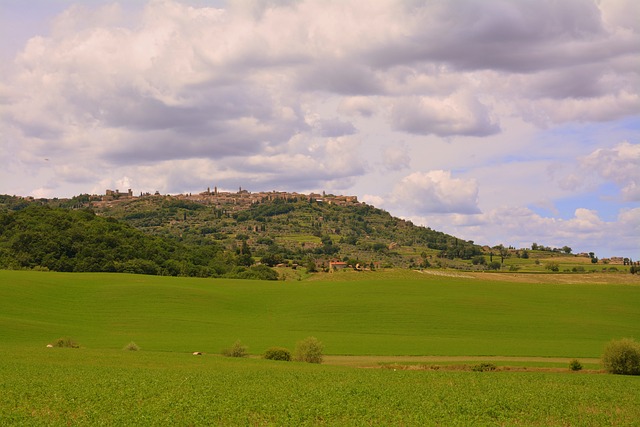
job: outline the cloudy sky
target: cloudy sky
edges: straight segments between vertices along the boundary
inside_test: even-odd
[[[528,247],[532,242],[557,247],[568,245],[576,252],[593,251],[600,256],[640,256],[640,11],[638,0],[161,0],[139,1],[0,0],[0,194],[65,197],[83,193],[101,194],[108,189],[169,193],[198,192],[214,186],[226,190],[320,192],[354,195],[397,216],[482,244]]]

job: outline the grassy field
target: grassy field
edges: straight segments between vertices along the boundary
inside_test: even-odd
[[[272,282],[176,278],[136,275],[55,273],[2,271],[0,277],[0,336],[1,342],[40,346],[62,336],[70,336],[86,347],[118,349],[133,340],[144,349],[158,351],[192,351],[217,352],[239,339],[257,355],[273,345],[291,347],[300,339],[312,334],[322,340],[328,354],[379,355],[466,355],[599,357],[604,344],[612,338],[640,336],[640,285],[577,283],[570,284],[544,283],[531,284],[492,279],[496,275],[452,277],[411,272],[325,275],[332,281]]]
[[[76,349],[36,349],[27,352],[10,346],[0,350],[0,425],[154,425],[297,426],[314,425],[337,426],[364,425],[467,426],[471,425],[584,426],[633,426],[640,417],[640,397],[637,378],[608,375],[569,374],[405,371],[388,369],[364,369],[247,359],[233,359],[207,355],[196,357],[189,354],[139,351]]]
[[[539,425],[636,425],[640,415],[640,378],[601,374],[542,372],[479,372],[417,369],[404,369],[411,364],[454,364],[481,361],[534,368],[560,368],[568,357],[585,360],[585,369],[599,369],[597,359],[607,341],[621,337],[640,337],[640,283],[632,275],[464,274],[441,272],[429,274],[406,271],[341,273],[288,282],[193,279],[132,275],[0,271],[0,425]],[[256,358],[232,359],[216,355],[239,338],[255,356],[274,345],[293,348],[295,342],[312,334],[324,342],[328,365],[276,362]],[[46,344],[67,335],[82,345],[80,349],[46,348]],[[143,349],[132,353],[121,349],[132,340]],[[353,366],[386,367],[382,369],[357,369]],[[203,351],[204,356],[191,356],[192,351]]]

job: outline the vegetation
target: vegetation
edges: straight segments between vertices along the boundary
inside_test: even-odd
[[[130,343],[126,345],[124,349],[128,351],[139,351],[140,349],[140,348],[135,342],[131,341]]]
[[[608,275],[599,275],[595,283],[579,283],[583,276],[529,275],[536,285],[505,281],[502,275],[478,273],[467,277],[427,274],[403,270],[385,271],[314,275],[309,280],[288,283],[90,273],[79,274],[29,271],[0,271],[0,322],[3,344],[0,349],[0,418],[6,425],[281,425],[285,426],[412,425],[634,425],[640,417],[640,394],[628,392],[637,388],[635,378],[617,375],[567,375],[567,357],[580,356],[588,371],[601,369],[597,362],[603,343],[620,334],[638,336],[640,293],[634,276],[624,274],[625,284],[614,284]],[[412,354],[477,356],[476,370],[420,369],[359,369],[330,365],[332,356],[324,355],[324,364],[275,363],[259,358],[228,358],[210,354],[241,335],[257,355],[266,355],[274,343],[293,343],[304,335],[320,336],[332,354],[369,355],[403,355]],[[490,354],[532,356],[565,356],[557,365],[565,374],[535,368],[525,374],[502,369]],[[50,337],[70,334],[84,343],[80,349],[44,348]],[[144,345],[145,351],[121,351],[124,336]],[[191,357],[194,348],[208,351],[202,357]]]
[[[5,425],[234,425],[323,426],[378,425],[429,426],[450,425],[602,426],[606,425],[633,426],[640,417],[640,398],[636,378],[612,375],[573,375],[539,372],[507,372],[478,374],[473,372],[364,369],[300,363],[274,363],[260,359],[237,359],[206,355],[198,357],[176,352],[124,352],[119,349],[48,350],[3,344],[0,348],[0,418]]]
[[[32,204],[13,212],[0,213],[0,268],[11,269],[36,269],[69,272],[112,272],[178,276],[223,277],[250,279],[277,280],[279,275],[265,265],[247,267],[246,253],[232,253],[222,250],[214,241],[198,244],[188,244],[166,237],[149,235],[115,219],[100,217],[89,209],[72,210]]]
[[[569,364],[569,366],[570,370],[575,371],[579,371],[583,369],[583,366],[578,359],[572,359]]]
[[[615,374],[630,375],[640,375],[640,344],[632,339],[624,338],[623,339],[610,341],[606,346],[602,358],[602,362],[608,372]]]
[[[51,346],[55,347],[64,348],[80,348],[79,344],[72,339],[68,337],[64,337],[66,338],[60,338],[55,340]]]
[[[295,360],[298,361],[303,362],[320,364],[323,360],[323,353],[324,347],[322,343],[317,338],[310,336],[303,340],[298,342],[295,348]]]
[[[248,356],[248,347],[242,344],[240,340],[236,340],[230,348],[223,349],[222,352],[223,355],[229,357],[235,357],[240,358]]]
[[[264,359],[282,361],[291,361],[292,357],[291,353],[288,349],[281,347],[270,347],[265,351],[264,355]]]
[[[72,336],[84,347],[122,349],[123,342],[134,341],[146,351],[160,351],[217,353],[241,337],[253,355],[262,355],[267,348],[280,345],[293,349],[296,342],[307,336],[317,336],[333,354],[479,356],[495,354],[515,356],[600,357],[604,344],[616,336],[640,336],[640,287],[636,277],[627,274],[621,276],[593,275],[594,283],[581,283],[583,276],[526,275],[534,284],[493,279],[496,275],[479,273],[473,277],[453,277],[402,270],[315,275],[306,280],[286,283],[229,279],[207,279],[96,273],[66,273],[0,270],[0,307],[3,342],[43,347],[55,337]],[[608,277],[625,279],[632,282],[604,284]]]
[[[87,272],[94,271],[183,276],[239,278],[273,280],[296,276],[274,272],[273,268],[303,269],[310,273],[328,271],[330,261],[340,260],[355,269],[368,270],[391,267],[417,269],[433,268],[471,271],[573,273],[611,272],[638,272],[638,262],[627,258],[612,266],[607,259],[599,260],[595,253],[573,255],[571,247],[554,248],[533,243],[530,248],[516,248],[499,245],[489,248],[393,217],[387,212],[365,204],[355,203],[342,205],[315,201],[301,195],[272,199],[266,198],[255,203],[235,203],[233,198],[220,202],[210,198],[179,196],[147,196],[101,202],[97,196],[82,195],[69,199],[34,199],[0,195],[0,268]]]

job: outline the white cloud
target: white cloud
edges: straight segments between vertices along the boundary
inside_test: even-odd
[[[433,134],[445,137],[455,135],[480,136],[486,136],[497,133],[500,125],[490,115],[486,106],[482,104],[469,94],[457,93],[449,97],[443,98],[421,97],[404,97],[392,102],[391,113],[391,122],[396,129],[410,133],[424,135]]]
[[[2,63],[0,75],[0,162],[0,192],[64,196],[116,186],[126,175],[135,191],[194,192],[212,185],[227,188],[358,191],[396,211],[432,216],[487,239],[500,235],[493,226],[509,224],[499,207],[509,205],[510,218],[521,218],[505,230],[528,238],[535,231],[576,229],[596,239],[596,230],[584,231],[589,223],[613,233],[614,227],[585,211],[576,211],[574,221],[537,217],[524,206],[545,205],[553,213],[557,199],[597,191],[601,183],[615,183],[623,196],[606,207],[607,215],[640,200],[640,183],[637,147],[640,75],[640,45],[639,2],[632,0],[576,0],[540,2],[492,0],[409,2],[404,0],[294,1],[233,1],[221,8],[203,6],[206,2],[151,0],[141,7],[101,0],[69,8],[52,21],[49,29],[38,27],[11,63]],[[616,221],[620,225],[636,212],[630,209]],[[397,197],[388,196],[395,184]]]
[[[607,181],[613,182],[620,186],[623,198],[628,201],[640,201],[640,144],[634,144],[624,141],[609,149],[602,148],[596,150],[581,161],[581,166],[584,171],[597,174],[603,179]]]
[[[397,171],[408,168],[410,165],[411,160],[408,147],[403,143],[396,143],[385,148],[383,152],[383,157],[382,162],[385,168],[391,171]]]
[[[453,178],[450,171],[435,170],[424,173],[416,172],[404,177],[396,186],[391,197],[392,203],[400,204],[414,214],[445,213],[460,213],[469,214],[478,212],[478,187],[476,181],[457,178]]]
[[[603,221],[596,211],[583,208],[576,209],[573,217],[568,219],[544,217],[528,209],[514,206],[503,206],[484,213],[473,215],[462,215],[458,214],[418,216],[409,217],[413,222],[450,233],[463,238],[473,240],[477,243],[493,245],[502,244],[511,245],[517,248],[529,248],[533,242],[553,247],[562,247],[566,245],[572,248],[574,253],[595,251],[599,257],[620,256],[637,257],[638,246],[637,237],[640,232],[640,208],[622,210],[615,221]]]

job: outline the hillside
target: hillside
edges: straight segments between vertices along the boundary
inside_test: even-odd
[[[628,258],[599,259],[593,254],[573,254],[570,247],[552,248],[534,243],[530,249],[495,246],[482,246],[394,217],[385,211],[359,201],[353,196],[275,192],[251,193],[245,190],[232,193],[208,190],[200,194],[172,195],[122,193],[108,190],[103,196],[80,195],[69,199],[37,199],[0,195],[0,219],[8,224],[17,215],[34,230],[38,230],[38,219],[27,220],[23,215],[43,215],[34,208],[47,208],[50,232],[66,222],[81,221],[92,216],[111,221],[139,233],[134,239],[147,239],[150,246],[169,247],[183,258],[157,256],[144,258],[156,266],[132,268],[134,272],[156,271],[155,274],[196,276],[277,278],[278,274],[263,267],[305,267],[292,275],[280,270],[280,278],[302,276],[304,272],[327,271],[338,268],[376,269],[390,267],[419,269],[432,267],[482,271],[489,270],[532,272],[638,272],[640,266]],[[54,233],[30,249],[31,254],[19,253],[17,241],[31,238],[26,228],[5,228],[0,231],[0,268],[32,268],[40,266],[61,271],[124,271],[123,262],[138,259],[121,260],[123,251],[110,246],[115,253],[101,258],[105,262],[87,261],[72,257],[77,262],[71,267],[52,267],[52,262],[43,263],[41,252],[51,245],[51,240],[78,240],[90,248],[94,241],[100,242],[99,233],[91,227],[76,226],[74,233],[94,232],[93,236],[80,237]],[[63,222],[54,218],[66,211],[68,216]],[[119,259],[116,269],[107,261]],[[148,250],[135,253],[153,253]],[[77,253],[90,253],[88,249]]]
[[[152,236],[165,238],[188,245],[214,245],[232,253],[250,256],[266,265],[294,264],[323,269],[329,268],[329,262],[339,260],[353,266],[372,267],[426,267],[445,259],[468,259],[483,252],[481,248],[473,243],[393,217],[387,212],[357,201],[355,197],[312,194],[304,195],[293,193],[250,193],[244,190],[234,193],[221,193],[216,190],[194,195],[165,196],[148,194],[134,197],[129,193],[110,192],[102,197],[84,195],[68,199],[29,199],[4,196],[0,199],[0,208],[7,212],[18,211],[27,206],[36,205],[73,209],[89,209],[99,216],[116,219]]]

